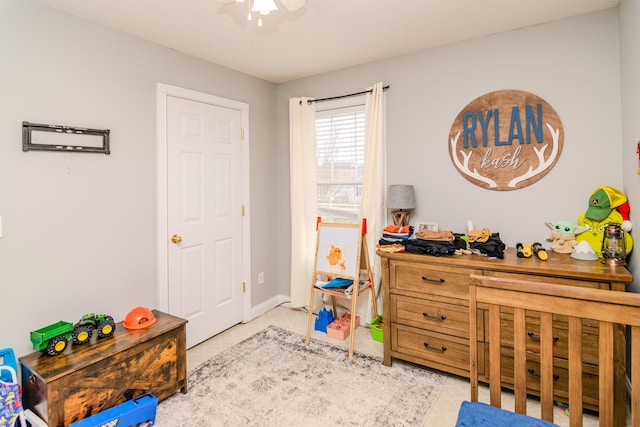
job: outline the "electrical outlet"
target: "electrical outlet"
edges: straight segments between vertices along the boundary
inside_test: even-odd
[[[264,284],[264,272],[260,272],[258,275],[258,284]]]

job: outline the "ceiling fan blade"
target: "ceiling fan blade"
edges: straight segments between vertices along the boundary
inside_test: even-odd
[[[299,9],[305,5],[306,4],[306,0],[280,0],[280,1],[287,10],[287,11],[292,12]]]

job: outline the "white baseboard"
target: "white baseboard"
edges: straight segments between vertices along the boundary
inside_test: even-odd
[[[251,308],[250,316],[252,320],[262,315],[276,307],[291,300],[290,297],[285,295],[277,295]]]

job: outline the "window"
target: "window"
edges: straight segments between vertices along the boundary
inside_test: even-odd
[[[365,161],[365,108],[364,103],[353,106],[354,100],[350,100],[352,106],[321,105],[326,109],[320,110],[320,104],[316,114],[317,194],[318,214],[327,222],[356,223],[358,218],[362,197]]]

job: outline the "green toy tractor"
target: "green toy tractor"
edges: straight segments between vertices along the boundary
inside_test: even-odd
[[[83,316],[74,326],[72,338],[74,344],[84,344],[90,341],[93,331],[96,330],[98,338],[110,337],[115,331],[115,323],[112,317],[104,314],[89,313]]]

